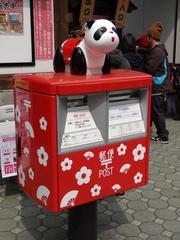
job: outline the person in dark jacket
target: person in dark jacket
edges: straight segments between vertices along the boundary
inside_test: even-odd
[[[135,38],[133,34],[129,33],[128,33],[123,36],[121,44],[121,48],[123,55],[128,61],[130,65],[132,70],[140,71],[144,71],[144,59],[142,55],[136,52],[136,43],[137,43]]]
[[[111,67],[115,69],[131,69],[131,67],[127,59],[123,56],[122,51],[118,48],[116,49],[109,54],[110,57]]]
[[[157,136],[152,138],[154,141],[162,143],[168,143],[169,139],[169,133],[166,127],[164,109],[164,103],[166,96],[166,92],[168,91],[170,82],[169,77],[169,65],[167,57],[167,52],[164,45],[160,41],[161,32],[163,31],[163,27],[160,22],[156,22],[151,25],[147,31],[148,40],[149,44],[149,49],[146,56],[145,65],[145,72],[152,75],[152,87],[151,120],[154,123],[157,130]]]

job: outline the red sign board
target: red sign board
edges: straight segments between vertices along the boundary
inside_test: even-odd
[[[34,0],[34,13],[35,25],[34,23],[35,29],[35,40],[36,54],[36,58],[37,60],[41,60],[52,59],[53,57],[53,41],[52,14],[52,0],[45,0],[47,1],[41,0]]]

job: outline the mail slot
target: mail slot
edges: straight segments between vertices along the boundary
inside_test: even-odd
[[[30,197],[49,210],[56,212],[113,195],[147,184],[148,176],[149,141],[150,131],[150,113],[151,77],[143,73],[126,70],[114,70],[108,75],[77,76],[66,73],[43,73],[19,75],[15,75],[15,104],[16,126],[16,137],[18,144],[18,181],[22,188]]]

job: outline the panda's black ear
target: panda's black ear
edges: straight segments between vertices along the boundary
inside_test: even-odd
[[[88,20],[87,24],[86,24],[89,30],[91,28],[95,21],[94,19],[90,19],[92,20]]]
[[[116,24],[114,20],[111,20],[111,21],[116,27]]]

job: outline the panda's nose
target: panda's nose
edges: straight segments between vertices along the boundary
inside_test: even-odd
[[[110,31],[110,33],[113,33],[113,31]]]

